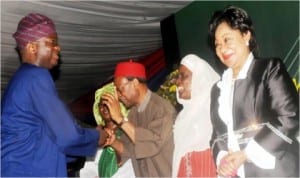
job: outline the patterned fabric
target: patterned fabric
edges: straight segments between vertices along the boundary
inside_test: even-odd
[[[214,162],[212,156],[211,149],[208,149],[204,151],[196,152],[197,151],[187,153],[181,160],[179,169],[177,177],[216,177],[216,170]]]
[[[21,49],[25,47],[28,42],[32,42],[37,40],[43,37],[46,37],[53,34],[56,34],[56,31],[55,26],[52,20],[45,16],[41,14],[35,13],[30,13],[22,19],[19,23],[17,30],[13,35],[16,41],[19,48]]]

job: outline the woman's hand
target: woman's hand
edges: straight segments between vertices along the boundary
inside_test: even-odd
[[[244,151],[240,151],[232,152],[230,150],[226,156],[222,158],[220,165],[219,165],[217,170],[219,175],[222,176],[226,177],[231,176],[235,176],[237,175],[237,171],[238,169],[247,159],[246,155]]]

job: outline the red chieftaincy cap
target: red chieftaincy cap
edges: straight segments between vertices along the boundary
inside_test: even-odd
[[[134,62],[132,59],[126,62],[122,62],[118,63],[115,69],[114,77],[136,77],[144,79],[146,79],[146,74],[144,65],[140,63]]]

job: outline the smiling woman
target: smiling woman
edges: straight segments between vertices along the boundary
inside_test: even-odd
[[[185,99],[187,100],[191,98],[191,83],[192,75],[193,75],[192,71],[187,68],[186,66],[182,65],[180,65],[179,69],[179,73],[176,81],[178,96],[180,98]]]
[[[95,92],[95,98],[93,108],[93,113],[96,121],[98,125],[102,125],[103,126],[105,125],[103,117],[99,109],[102,104],[103,106],[102,100],[101,98],[104,93],[114,93],[115,91],[115,87],[113,83],[112,82],[105,85],[99,89]],[[120,102],[120,106],[122,114],[126,117],[129,111],[130,110],[127,110],[123,103]]]
[[[193,54],[189,54],[182,59],[178,70],[178,77],[176,81],[177,88],[176,95],[178,103],[182,104],[183,108],[178,114],[173,127],[175,149],[174,149],[172,173],[172,177],[216,177],[216,172],[209,143],[212,132],[212,126],[210,122],[210,114],[209,110],[210,104],[210,92],[213,85],[219,78],[219,76],[206,61]]]
[[[299,177],[299,143],[296,139],[299,135],[299,97],[296,89],[281,59],[277,58],[261,58],[255,53],[256,43],[253,23],[247,12],[242,8],[231,6],[214,12],[209,24],[210,38],[216,53],[220,61],[228,67],[223,73],[221,80],[212,88],[211,111],[211,119],[213,126],[212,142],[213,152],[219,175],[225,177],[229,176],[250,177],[267,177],[271,176],[282,177]]]
[[[111,177],[117,173],[125,177],[134,175],[130,160],[122,164],[120,161],[120,156],[113,147],[109,146],[104,147],[106,148],[99,148],[95,156],[93,157],[88,157],[86,162],[84,166],[80,171],[80,177]],[[120,137],[123,133],[120,128],[119,130],[116,125],[111,118],[108,108],[104,103],[102,97],[103,93],[115,93],[115,85],[111,82],[98,89],[95,93],[95,98],[93,107],[93,111],[94,117],[98,125],[100,125],[107,129],[113,130],[116,135],[117,139],[120,139]],[[129,110],[126,109],[124,105],[120,101],[120,105],[121,111],[123,116],[127,117]],[[119,167],[124,164],[128,165],[121,168]],[[125,167],[128,169],[124,170]]]

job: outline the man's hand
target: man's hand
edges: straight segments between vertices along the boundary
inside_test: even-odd
[[[103,99],[103,103],[108,107],[111,117],[117,124],[121,123],[123,119],[121,112],[120,104],[116,93],[115,95],[108,93],[104,93],[101,98]]]
[[[102,146],[104,147],[110,145],[112,145],[116,139],[116,136],[113,129],[111,129],[105,128],[105,130],[108,134],[109,135],[106,140],[104,145]]]
[[[104,130],[102,126],[97,126],[96,129],[99,133],[100,136],[99,137],[98,144],[100,147],[104,146],[104,145],[106,141],[109,136],[109,134]]]

